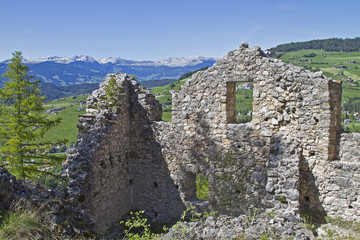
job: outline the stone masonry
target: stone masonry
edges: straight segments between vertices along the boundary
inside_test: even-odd
[[[89,219],[88,226],[96,233],[103,233],[131,210],[144,210],[155,224],[176,220],[189,203],[214,209],[230,215],[237,215],[253,211],[263,211],[270,209],[296,214],[303,210],[310,209],[322,214],[356,220],[360,220],[360,162],[359,156],[360,134],[342,133],[340,121],[341,83],[326,77],[320,72],[311,72],[266,56],[259,47],[249,48],[247,43],[242,43],[240,48],[229,53],[207,70],[196,73],[173,97],[172,122],[161,122],[161,107],[154,97],[131,77],[125,74],[109,74],[98,90],[94,91],[87,101],[87,113],[79,118],[79,134],[76,148],[68,156],[66,173],[69,178],[68,192],[71,197],[71,204]],[[253,93],[253,119],[247,123],[236,123],[235,108],[235,82],[252,82],[254,86]],[[209,202],[196,199],[196,175],[201,173],[209,178]],[[117,85],[111,91],[115,98],[108,97],[110,83],[114,79]]]
[[[82,215],[81,219],[89,219],[90,229],[96,233],[102,233],[117,222],[132,209],[144,210],[154,223],[164,223],[172,220],[176,220],[185,208],[178,191],[170,176],[169,170],[161,152],[161,144],[155,140],[151,123],[161,119],[161,105],[154,100],[154,96],[150,94],[132,78],[125,74],[109,74],[103,84],[87,100],[87,113],[79,118],[79,134],[76,151],[71,152],[68,156],[66,168],[66,173],[69,177],[68,192],[71,197],[70,201]],[[106,87],[111,79],[116,80],[116,86],[112,89],[115,99],[109,99],[106,93]]]

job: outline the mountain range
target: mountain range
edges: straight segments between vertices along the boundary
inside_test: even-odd
[[[97,60],[89,56],[75,56],[71,58],[65,57],[52,57],[48,56],[34,59],[24,59],[24,63],[29,67],[29,72],[44,83],[51,83],[57,86],[67,86],[75,84],[90,83],[100,83],[107,73],[122,72],[135,75],[139,81],[144,81],[158,79],[176,79],[183,74],[206,66],[212,66],[217,59],[216,58],[194,57],[169,58],[161,61],[137,61],[111,57]],[[0,74],[4,73],[10,60],[0,62]]]

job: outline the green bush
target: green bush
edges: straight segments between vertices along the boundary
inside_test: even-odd
[[[124,224],[125,228],[123,232],[124,236],[123,239],[131,240],[150,239],[155,239],[159,238],[162,234],[156,234],[151,232],[150,228],[150,224],[147,223],[147,219],[144,216],[144,210],[136,212],[131,212],[129,213],[130,217],[125,221],[121,221],[120,224]]]

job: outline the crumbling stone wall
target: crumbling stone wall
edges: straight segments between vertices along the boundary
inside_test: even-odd
[[[323,173],[312,171],[317,164],[324,165],[335,158],[340,127],[340,101],[336,101],[341,95],[341,84],[325,77],[320,72],[314,73],[266,56],[258,47],[248,48],[248,44],[242,44],[238,50],[232,51],[207,70],[198,73],[182,87],[181,91],[173,97],[173,113],[171,130],[159,134],[163,135],[172,134],[168,138],[162,137],[171,149],[171,154],[164,153],[170,169],[179,185],[183,200],[186,200],[186,192],[182,190],[186,181],[186,172],[198,173],[202,172],[208,175],[210,180],[210,205],[216,206],[223,205],[224,195],[228,195],[225,199],[238,198],[239,206],[229,205],[227,210],[237,213],[248,209],[261,208],[286,209],[297,212],[303,203],[311,201],[311,207],[322,210],[316,180]],[[243,124],[234,122],[234,100],[231,96],[236,82],[249,82],[253,82],[253,118],[251,122]],[[224,166],[223,153],[232,153],[234,163],[230,166]],[[221,175],[230,175],[232,179],[226,184],[216,181]],[[231,185],[238,182],[245,177],[246,181],[241,190]],[[310,179],[313,179],[314,184],[304,187]],[[169,143],[172,139],[176,139],[177,145]]]
[[[165,222],[180,216],[186,205],[191,203],[201,207],[207,206],[225,213],[236,215],[250,211],[271,209],[293,214],[308,209],[333,216],[358,218],[359,200],[359,180],[358,170],[359,136],[355,134],[341,134],[340,113],[341,83],[326,77],[320,72],[311,72],[266,56],[259,47],[250,48],[244,42],[240,48],[230,52],[206,71],[196,73],[173,97],[172,123],[160,121],[162,108],[157,101],[127,74],[110,74],[96,92],[88,99],[87,114],[80,118],[77,149],[69,155],[67,173],[70,178],[68,189],[71,201],[88,220],[93,231],[101,233],[115,223],[131,209],[144,209],[155,222]],[[250,123],[235,123],[235,82],[250,82],[254,85],[253,94],[253,116]],[[196,199],[196,176],[200,172],[209,178],[209,202]],[[117,83],[117,103],[109,102],[106,96],[106,86],[113,77]]]
[[[161,118],[161,107],[151,94],[147,93],[133,78],[125,74],[109,74],[98,90],[94,91],[87,101],[87,113],[79,118],[79,134],[75,151],[68,155],[66,173],[69,177],[68,192],[71,198],[71,202],[82,216],[78,219],[87,219],[89,228],[96,233],[102,233],[115,224],[130,211],[138,209],[144,210],[154,223],[161,223],[168,222],[178,217],[185,208],[172,181],[165,162],[161,155],[161,145],[154,140],[154,135],[150,126],[150,122]],[[117,100],[109,99],[106,94],[106,90],[112,79],[116,80],[116,87],[112,90]]]
[[[360,220],[360,146],[360,133],[342,133],[339,146],[339,158],[330,162],[325,168],[325,177],[321,178],[321,184],[324,189],[324,193],[321,197],[322,203],[326,211],[327,215],[334,217],[342,217],[348,220]]]

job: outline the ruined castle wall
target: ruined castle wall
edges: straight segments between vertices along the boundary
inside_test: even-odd
[[[146,93],[145,89],[132,78],[125,74],[109,74],[98,90],[94,91],[87,101],[87,113],[79,118],[79,133],[76,150],[69,154],[67,162],[67,173],[69,177],[68,192],[71,197],[71,201],[81,218],[87,220],[91,230],[97,233],[102,233],[115,224],[131,210],[145,210],[145,214],[150,217],[153,223],[162,223],[174,221],[185,209],[177,190],[172,180],[168,169],[161,152],[161,146],[155,139],[150,123],[161,119],[161,105],[155,100],[153,95]],[[110,84],[111,80],[116,80],[116,84]]]
[[[296,212],[302,204],[309,202],[311,207],[320,208],[319,192],[317,179],[324,174],[320,170],[314,172],[315,166],[327,163],[332,157],[337,131],[340,119],[332,117],[334,112],[339,111],[339,106],[331,102],[330,92],[340,91],[341,84],[333,82],[322,75],[321,72],[313,73],[265,56],[258,47],[248,48],[245,43],[237,50],[232,51],[207,70],[196,74],[183,86],[178,94],[173,95],[173,111],[171,131],[164,132],[162,138],[171,148],[164,154],[175,182],[179,183],[179,187],[183,201],[194,194],[188,192],[187,179],[188,173],[197,174],[201,172],[209,176],[210,186],[210,205],[224,206],[228,199],[238,199],[237,203],[229,202],[227,208],[239,210],[243,208],[284,208]],[[229,96],[234,82],[243,82],[250,81],[254,83],[253,98],[253,118],[251,122],[243,124],[234,122],[234,114],[231,109],[234,105],[234,99]],[[244,188],[236,185],[242,181]],[[231,158],[231,164],[224,164]],[[178,144],[167,143],[174,141]],[[307,183],[311,180],[312,184]]]
[[[206,71],[197,72],[173,97],[172,122],[161,122],[161,106],[142,86],[126,74],[110,74],[100,87],[88,100],[87,114],[80,118],[78,144],[77,149],[69,155],[67,171],[70,179],[68,189],[72,204],[77,208],[79,213],[86,216],[93,231],[101,233],[114,224],[130,210],[144,210],[154,223],[169,222],[179,217],[187,204],[191,203],[201,207],[209,204],[211,208],[234,215],[258,209],[270,209],[293,213],[308,209],[336,216],[358,219],[359,159],[359,136],[355,134],[341,134],[340,110],[341,84],[326,77],[320,72],[314,73],[266,56],[258,47],[249,48],[245,42],[236,50],[230,52]],[[247,123],[236,123],[235,102],[235,82],[253,82],[253,119]],[[209,178],[209,202],[199,201],[196,196],[196,175],[201,173]],[[115,100],[107,98],[107,85],[113,77],[118,85]]]
[[[104,85],[109,84],[110,77],[88,98],[87,105],[87,113],[79,118],[79,134],[77,142],[77,149],[73,154],[68,156],[67,165],[68,163],[69,179],[68,191],[72,198],[73,204],[83,211],[85,210],[87,216],[93,224],[93,230],[96,232],[101,232],[105,230],[117,221],[131,209],[133,188],[130,183],[131,176],[128,173],[127,153],[130,151],[130,117],[127,111],[130,105],[129,97],[130,85],[125,81],[125,77],[112,75],[111,77],[116,77],[116,82],[119,88],[115,90],[116,94],[119,99],[119,107],[109,107],[105,92]]]

